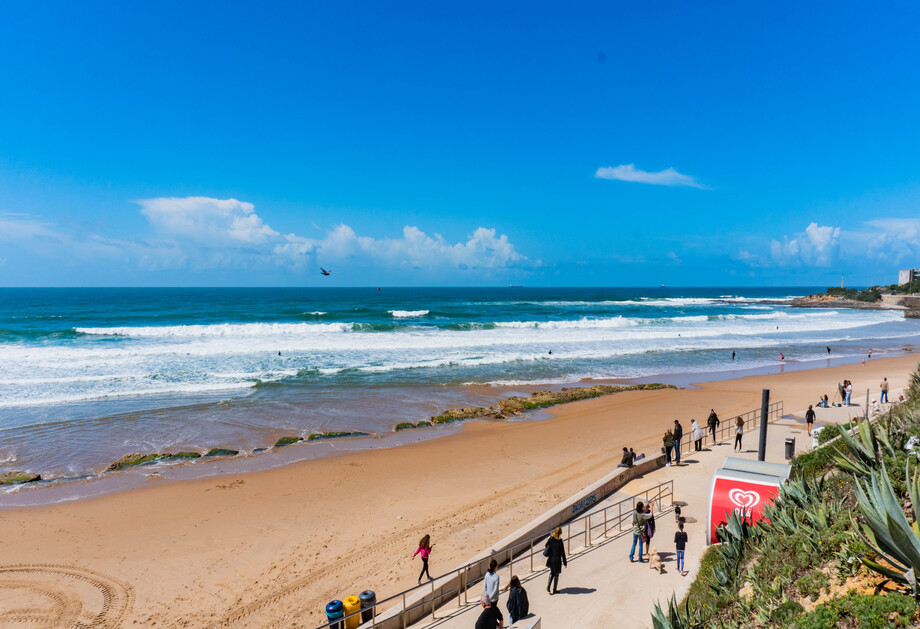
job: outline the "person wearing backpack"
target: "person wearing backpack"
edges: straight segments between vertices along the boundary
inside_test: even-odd
[[[511,624],[512,624],[525,617],[529,614],[529,603],[526,590],[522,586],[518,577],[512,575],[509,586],[509,594],[507,604],[507,608],[510,616]]]

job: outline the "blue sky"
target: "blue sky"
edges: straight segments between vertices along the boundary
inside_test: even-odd
[[[871,7],[854,3],[541,3],[403,2],[271,3],[39,3],[0,5],[0,286],[321,285],[827,285],[893,282],[898,267],[920,266],[920,40],[915,35],[920,9],[906,2]],[[319,276],[319,265],[334,269],[330,277]]]

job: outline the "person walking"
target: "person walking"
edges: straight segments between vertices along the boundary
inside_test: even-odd
[[[429,580],[433,580],[429,572],[429,557],[431,552],[430,535],[426,534],[420,541],[417,549],[413,555],[413,560],[416,555],[421,555],[423,566],[418,578],[418,583],[420,583],[423,575],[427,575]]]
[[[695,419],[691,419],[691,436],[694,442],[695,449],[696,453],[702,451],[702,442],[704,437],[704,433],[702,428],[699,424]]]
[[[517,575],[511,577],[509,588],[509,593],[507,607],[512,625],[529,614],[529,603],[526,590],[522,586]]]
[[[649,555],[651,549],[650,542],[655,533],[655,519],[651,507],[651,503],[645,505],[644,512],[647,518],[644,529],[645,554],[647,559],[650,559]]]
[[[551,595],[557,593],[558,579],[563,566],[567,566],[564,544],[561,538],[562,534],[562,528],[556,527],[548,539],[544,550],[544,554],[547,558],[546,565],[550,570],[547,586],[547,590]]]
[[[497,606],[492,603],[490,597],[484,593],[481,597],[481,603],[483,610],[475,625],[475,629],[504,629],[503,616]]]
[[[687,572],[684,565],[685,550],[688,539],[688,535],[684,530],[684,524],[682,521],[678,521],[678,530],[675,534],[675,538],[677,570],[682,576],[686,576]]]
[[[488,595],[492,606],[497,609],[499,598],[500,578],[496,571],[497,562],[494,558],[490,561],[488,570],[484,576],[484,595]]]
[[[632,518],[632,535],[633,533],[632,545],[629,557],[630,562],[635,562],[634,558],[637,542],[639,546],[639,562],[644,564],[643,555],[643,530],[648,517],[644,510],[645,505],[640,500],[636,505]],[[654,501],[649,502],[650,507],[654,505]]]
[[[736,436],[735,438],[734,449],[740,452],[742,449],[742,438],[744,430],[744,421],[742,417],[738,416],[735,423]]]
[[[672,461],[672,450],[674,445],[674,441],[673,434],[670,430],[667,430],[663,438],[663,443],[666,456],[666,466],[670,466]]]
[[[682,426],[678,420],[674,420],[673,438],[674,444],[674,461],[675,465],[680,464],[680,452],[681,442],[683,434],[683,430]]]
[[[880,403],[885,404],[883,403],[888,403],[889,384],[886,376],[880,384],[880,388],[881,392],[880,397]]]
[[[816,415],[811,404],[805,414],[808,436],[812,435],[814,421]]]
[[[713,445],[717,443],[717,429],[720,423],[720,421],[714,409],[712,409],[708,417],[707,422],[712,438]]]

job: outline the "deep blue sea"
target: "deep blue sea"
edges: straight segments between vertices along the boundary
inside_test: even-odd
[[[789,362],[824,358],[829,344],[836,357],[900,349],[917,341],[920,323],[891,311],[796,309],[759,302],[815,292],[820,288],[506,288],[204,289],[0,289],[0,469],[30,469],[53,477],[94,473],[125,452],[228,446],[247,451],[270,444],[277,435],[332,430],[361,430],[382,435],[398,422],[422,419],[449,405],[489,402],[514,387],[575,382],[584,378],[633,378],[664,374],[698,373],[776,364],[781,351]]]

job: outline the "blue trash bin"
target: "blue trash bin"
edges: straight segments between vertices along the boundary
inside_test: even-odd
[[[341,619],[344,615],[344,606],[342,601],[338,600],[333,600],[326,605],[325,610],[327,620],[331,623],[337,619]],[[341,629],[344,622],[340,621],[330,625],[330,629]]]

